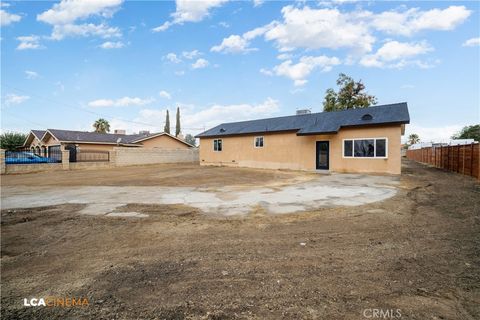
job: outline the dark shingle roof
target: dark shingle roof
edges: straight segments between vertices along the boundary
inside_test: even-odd
[[[39,139],[41,139],[42,138],[46,131],[44,130],[31,130],[31,133],[32,131],[34,135]]]
[[[86,142],[109,143],[117,143],[118,139],[121,138],[120,144],[134,144],[134,141],[154,134],[145,135],[137,134],[132,135],[120,134],[111,134],[91,132],[77,131],[66,130],[52,129],[47,129],[51,134],[60,141],[77,142]]]
[[[375,106],[363,109],[354,109],[332,112],[326,112],[298,115],[255,120],[221,124],[198,135],[195,137],[207,137],[237,135],[259,133],[263,133],[285,131],[297,131],[297,135],[335,133],[339,131],[341,127],[401,123],[410,123],[407,103],[398,103],[394,104]],[[368,114],[371,116],[362,118]]]

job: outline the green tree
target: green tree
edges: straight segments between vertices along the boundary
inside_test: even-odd
[[[366,108],[377,103],[376,97],[365,92],[365,86],[360,80],[356,81],[352,78],[342,73],[340,73],[336,83],[340,90],[336,92],[331,88],[327,89],[323,103],[325,112],[362,108]]]
[[[164,132],[168,133],[169,135],[170,133],[170,125],[169,112],[167,109],[166,114],[166,119],[164,128]]]
[[[185,142],[186,142],[194,146],[196,146],[196,139],[190,134],[186,134],[185,138]]]
[[[408,140],[408,144],[412,145],[413,144],[419,143],[420,142],[420,138],[419,138],[418,134],[413,133],[409,135]]]
[[[181,131],[180,120],[180,111],[179,107],[177,107],[176,116],[176,121],[175,136],[178,137]]]
[[[476,141],[480,141],[480,123],[476,125],[466,126],[462,128],[462,130],[451,137],[453,139],[473,139]]]
[[[93,125],[94,131],[98,133],[106,133],[110,132],[110,125],[108,121],[102,118],[96,120]]]
[[[9,151],[13,151],[17,149],[15,148],[22,146],[24,143],[27,137],[27,135],[23,133],[13,132],[5,132],[0,135],[0,148]]]

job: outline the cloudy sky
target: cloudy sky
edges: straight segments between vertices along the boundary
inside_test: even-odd
[[[104,0],[65,0],[60,2],[44,1],[1,2],[1,131],[24,131],[47,128],[90,130],[95,119],[102,117],[109,120],[113,129],[162,131],[167,110],[173,115],[177,106],[181,107],[183,133],[198,133],[209,127],[225,122],[294,114],[298,108],[311,108],[312,112],[321,112],[325,90],[333,86],[340,71],[362,80],[370,93],[377,96],[379,105],[407,101],[412,119],[406,133],[417,132],[423,140],[447,138],[463,126],[479,122],[480,94],[480,2],[416,1],[403,2],[387,1],[314,1],[308,2],[230,1],[222,0],[188,2],[180,0],[175,2]]]

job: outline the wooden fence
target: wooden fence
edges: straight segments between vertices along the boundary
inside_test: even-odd
[[[450,171],[472,176],[480,180],[480,146],[478,142],[467,145],[431,147],[413,150],[407,150],[406,158],[419,162],[432,165],[438,168],[441,168]]]

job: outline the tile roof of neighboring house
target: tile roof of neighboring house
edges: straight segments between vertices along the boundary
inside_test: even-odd
[[[39,139],[41,139],[45,133],[47,131],[43,130],[31,130],[32,133]]]
[[[410,120],[408,110],[407,103],[399,103],[395,104],[382,105],[361,109],[353,109],[341,111],[306,114],[264,119],[221,124],[198,135],[195,137],[210,137],[274,132],[287,131],[297,131],[297,135],[302,135],[334,133],[338,132],[341,127],[403,123],[409,123]]]
[[[47,133],[52,135],[61,142],[84,143],[112,144],[127,145],[141,145],[141,141],[147,140],[162,135],[166,135],[183,143],[191,147],[194,147],[186,142],[174,136],[164,132],[145,134],[115,134],[79,131],[52,129],[47,129],[46,131],[36,130],[31,130],[36,135],[41,132],[44,134],[38,137],[42,139]]]
[[[134,143],[133,141],[146,136],[147,135],[134,134],[136,135],[117,134],[99,133],[95,132],[75,131],[67,130],[51,129],[46,130],[51,133],[57,140],[64,142],[78,142],[101,143],[115,143],[115,144],[119,141],[120,144],[130,144]]]

